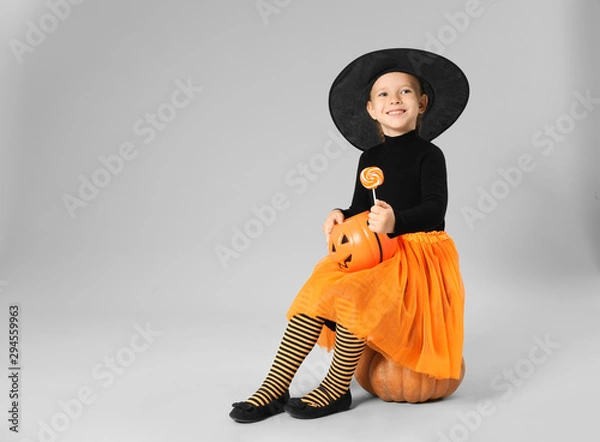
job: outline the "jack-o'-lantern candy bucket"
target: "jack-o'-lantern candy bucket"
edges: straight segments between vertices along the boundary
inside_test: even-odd
[[[398,249],[398,244],[396,240],[391,238],[386,234],[378,234],[370,230],[368,222],[369,211],[365,211],[349,218],[338,224],[334,225],[329,238],[329,254],[332,260],[337,263],[342,271],[351,272],[371,268],[394,255]]]

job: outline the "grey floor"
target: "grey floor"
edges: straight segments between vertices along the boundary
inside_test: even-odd
[[[132,337],[139,333],[129,318],[106,325],[98,319],[70,322],[46,321],[45,334],[32,332],[32,322],[42,323],[44,313],[31,307],[24,311],[22,434],[2,440],[19,441],[57,440],[63,442],[155,441],[178,440],[252,441],[305,440],[351,441],[371,440],[392,441],[535,441],[588,440],[595,433],[600,362],[598,317],[600,282],[596,279],[546,287],[487,286],[482,282],[471,285],[466,317],[465,358],[468,372],[457,393],[441,401],[422,404],[386,403],[352,384],[354,403],[350,411],[314,421],[299,421],[284,414],[253,425],[238,425],[227,417],[232,402],[244,399],[258,386],[270,363],[285,321],[260,316],[214,314],[207,312],[194,322],[182,311],[177,324],[157,318],[137,324],[155,335],[145,340]],[[331,355],[318,348],[310,354],[295,379],[291,391],[293,397],[311,391],[323,377]],[[146,348],[132,356],[126,348]]]
[[[582,282],[577,288],[565,286],[537,293],[533,287],[477,287],[480,291],[472,295],[469,303],[464,357],[467,363],[467,375],[455,394],[441,401],[422,404],[387,403],[370,395],[357,384],[353,384],[354,404],[350,411],[316,421],[299,421],[285,415],[251,426],[241,425],[226,421],[227,403],[211,410],[208,427],[215,440],[303,440],[304,436],[311,440],[454,441],[523,441],[586,440],[595,432],[596,402],[600,388],[597,376],[600,363],[598,315],[600,282]],[[226,396],[233,399],[244,398],[260,378],[270,351],[257,349],[252,352],[245,351],[245,363],[236,369],[221,367],[233,376],[212,389],[215,398]],[[317,349],[296,380],[296,393],[301,394],[316,385],[328,361],[328,355]],[[240,344],[237,338],[228,348],[242,351],[250,343],[265,340],[265,348],[275,343],[268,335],[260,336],[248,331]],[[565,289],[570,292],[570,300],[564,300]]]

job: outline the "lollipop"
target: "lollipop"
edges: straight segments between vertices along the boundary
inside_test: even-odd
[[[376,167],[367,167],[361,171],[360,178],[362,184],[365,188],[373,191],[374,204],[376,199],[375,189],[384,182],[384,177],[383,172],[380,168]]]

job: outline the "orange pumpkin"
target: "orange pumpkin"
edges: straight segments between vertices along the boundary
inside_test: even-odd
[[[446,397],[454,393],[461,383],[465,374],[465,363],[463,358],[461,369],[460,379],[437,379],[425,374],[415,372],[405,367],[393,363],[378,352],[369,347],[366,347],[360,360],[355,375],[357,382],[366,390],[372,394],[377,396],[385,401],[419,403]]]
[[[398,244],[396,240],[391,238],[386,234],[378,234],[371,231],[368,225],[368,218],[369,212],[365,211],[354,216],[348,218],[341,223],[334,226],[329,237],[329,253],[332,260],[337,263],[340,269],[344,271],[351,272],[370,268],[393,256],[396,252],[398,248]]]

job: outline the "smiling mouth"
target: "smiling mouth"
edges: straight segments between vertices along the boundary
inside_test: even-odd
[[[387,114],[392,116],[401,115],[405,113],[407,111],[400,109],[396,110],[392,110],[387,112]]]

